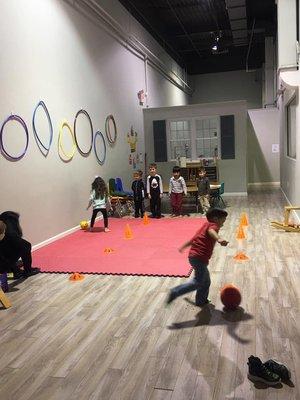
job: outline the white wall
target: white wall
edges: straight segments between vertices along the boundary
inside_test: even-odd
[[[280,178],[280,172],[279,165],[280,161],[279,152],[273,152],[272,147],[273,144],[279,144],[279,110],[276,108],[272,108],[268,109],[250,110],[248,112],[250,120],[248,128],[248,150],[247,154],[248,166],[248,183],[275,183],[279,184]]]
[[[278,99],[278,106],[280,114],[280,141],[281,145],[280,158],[280,169],[281,187],[287,199],[293,206],[300,206],[300,129],[300,110],[299,99],[300,71],[294,71],[289,71],[281,72],[278,78],[278,86],[284,89],[283,94]],[[296,19],[296,11],[300,11],[295,9],[296,0],[278,0],[278,67],[289,64],[295,64],[295,61],[299,62],[295,56]],[[286,106],[295,94],[297,103],[295,120],[296,132],[296,160],[287,156],[287,135],[286,112]],[[300,220],[300,212],[298,211],[298,217]]]
[[[0,155],[0,182],[1,188],[0,211],[13,210],[20,212],[25,237],[35,244],[47,239],[76,225],[90,214],[84,210],[88,200],[91,182],[96,174],[105,177],[122,176],[127,186],[131,180],[132,168],[127,161],[130,153],[126,135],[132,124],[139,135],[138,150],[144,154],[143,122],[142,109],[138,104],[137,92],[145,87],[144,66],[143,62],[122,46],[105,31],[65,2],[58,0],[12,0],[0,2],[0,31],[2,56],[0,66],[0,120],[3,121],[11,112],[21,115],[28,125],[30,141],[28,150],[24,158],[17,162],[10,162]],[[103,132],[105,119],[108,114],[114,114],[118,129],[117,144],[112,148],[108,146],[107,157],[104,167],[98,164],[93,152],[86,159],[76,152],[72,161],[65,163],[59,158],[57,148],[59,122],[66,118],[72,127],[75,113],[82,108],[88,110],[94,125],[94,130],[99,129]],[[49,109],[54,129],[54,139],[48,157],[44,157],[38,149],[32,134],[31,121],[34,108],[39,100],[44,100]],[[155,107],[187,104],[187,96],[150,67],[149,72],[149,105]],[[24,132],[10,123],[5,130],[4,139],[6,148],[15,155],[24,146]],[[113,13],[125,16],[130,25],[130,17],[116,0],[102,2],[107,8],[111,7]],[[89,143],[89,130],[83,130],[88,125],[82,118],[79,126],[81,145],[87,147]],[[47,123],[41,112],[38,119],[43,139],[48,139]],[[68,152],[71,143],[66,132],[63,140]],[[143,36],[140,26],[139,37]]]
[[[233,71],[229,72],[195,75],[191,77],[191,80],[195,89],[190,101],[191,104],[221,102],[226,101],[247,100],[247,108],[258,108],[262,106],[262,93],[261,70],[249,72],[243,71]]]
[[[299,71],[281,73],[281,83],[286,89],[284,93],[279,99],[280,121],[280,139],[281,143],[280,162],[281,187],[287,198],[291,204],[298,206],[300,205],[300,189],[299,185],[300,177],[300,137],[299,126],[300,116],[299,95],[300,73]],[[285,107],[295,95],[297,100],[296,113],[296,119],[295,123],[297,135],[296,138],[296,160],[287,156],[287,136],[286,113]],[[291,86],[293,82],[295,86]]]
[[[246,125],[247,117],[247,103],[244,101],[237,101],[235,102],[230,102],[192,105],[188,106],[168,107],[160,108],[144,109],[145,142],[145,146],[147,150],[147,158],[148,164],[154,161],[153,120],[158,120],[178,118],[186,118],[200,116],[208,116],[231,115],[235,115],[235,147],[236,157],[232,160],[219,160],[219,180],[225,182],[225,189],[226,193],[243,193],[247,192],[247,176],[246,169],[247,147],[247,129]],[[163,163],[157,163],[158,167],[158,171],[162,176],[164,182],[168,181],[172,174],[172,168],[175,162],[167,162]]]

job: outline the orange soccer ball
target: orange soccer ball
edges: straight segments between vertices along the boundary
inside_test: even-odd
[[[81,229],[85,230],[88,229],[89,225],[88,221],[84,220],[80,222],[80,225]]]
[[[238,288],[235,286],[231,284],[227,284],[221,289],[220,293],[220,297],[223,304],[226,309],[230,310],[234,310],[240,305],[242,297],[240,292]]]

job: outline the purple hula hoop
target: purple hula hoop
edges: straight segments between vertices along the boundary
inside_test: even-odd
[[[25,122],[20,116],[13,114],[12,114],[4,121],[1,127],[0,134],[0,147],[1,151],[8,160],[17,161],[24,157],[26,153],[28,147],[29,141],[29,137],[28,130],[27,126]],[[6,150],[3,145],[3,133],[5,125],[10,121],[15,121],[21,124],[25,131],[26,137],[26,143],[24,151],[18,156],[13,156],[9,154]]]

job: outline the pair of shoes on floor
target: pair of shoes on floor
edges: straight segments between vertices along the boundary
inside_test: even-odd
[[[108,228],[104,228],[104,232],[110,232],[110,229]]]
[[[251,381],[256,382],[262,382],[270,386],[275,386],[282,381],[289,381],[291,377],[291,374],[289,370],[286,366],[271,359],[264,363],[257,357],[251,355],[248,359],[248,366],[249,368],[248,377]]]

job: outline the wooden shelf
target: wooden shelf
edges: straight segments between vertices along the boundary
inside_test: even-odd
[[[181,169],[181,175],[185,180],[188,186],[194,183],[198,177],[198,173],[200,168],[202,168],[201,164],[197,167],[195,166],[191,167],[189,166],[182,168]],[[216,165],[214,166],[203,166],[203,168],[205,168],[207,178],[208,178],[210,182],[218,182],[218,170]]]

